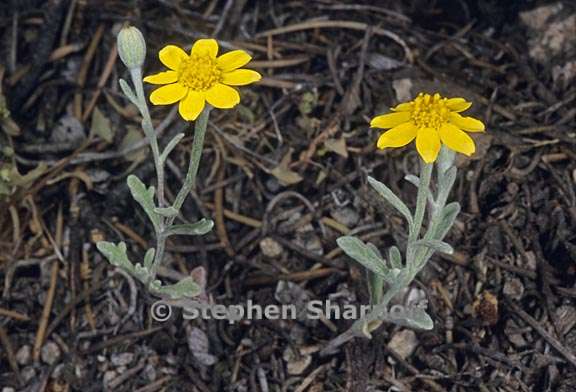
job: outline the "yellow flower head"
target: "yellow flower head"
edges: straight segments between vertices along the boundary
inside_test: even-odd
[[[189,55],[179,47],[172,45],[165,46],[159,53],[160,60],[169,70],[145,77],[144,81],[153,84],[165,84],[150,94],[150,101],[156,105],[164,105],[179,102],[179,112],[184,119],[190,121],[195,120],[203,110],[206,102],[217,108],[225,109],[232,108],[240,102],[240,97],[237,89],[230,86],[238,86],[250,84],[261,79],[261,75],[256,71],[245,69],[238,69],[251,61],[251,56],[241,50],[235,50],[217,57],[218,51],[218,42],[213,39],[200,39],[194,43]]]
[[[416,149],[426,163],[431,163],[436,160],[442,144],[451,149],[469,156],[475,152],[475,144],[471,137],[464,132],[483,132],[485,128],[482,122],[471,117],[463,117],[459,113],[468,109],[472,104],[461,98],[443,98],[437,93],[433,95],[420,93],[415,99],[409,102],[400,104],[393,108],[393,113],[386,114],[374,117],[370,125],[375,128],[391,128],[380,136],[376,146],[381,149],[389,147],[401,147],[406,145],[416,138]]]

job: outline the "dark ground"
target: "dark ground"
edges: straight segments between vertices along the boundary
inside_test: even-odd
[[[317,1],[115,1],[13,0],[0,3],[0,81],[11,115],[2,119],[0,189],[0,287],[0,385],[8,391],[576,391],[576,236],[575,3],[551,3],[539,21],[528,11],[545,3],[533,1],[434,1],[430,0],[357,2]],[[161,69],[156,51],[168,42],[187,46],[200,36],[215,36],[226,46],[248,49],[265,78],[259,85],[242,89],[242,104],[235,110],[214,112],[200,175],[199,192],[185,204],[185,217],[210,216],[217,224],[211,235],[170,242],[167,279],[202,265],[208,273],[208,291],[216,303],[235,304],[251,299],[262,304],[278,303],[286,298],[330,299],[342,303],[367,303],[364,272],[336,248],[335,237],[351,231],[383,248],[403,241],[403,221],[375,198],[365,185],[366,173],[377,177],[413,203],[413,188],[401,178],[415,167],[415,149],[375,151],[376,131],[368,128],[369,118],[419,91],[436,91],[473,100],[473,115],[487,123],[487,134],[477,139],[479,150],[472,160],[462,160],[453,196],[464,208],[449,238],[457,252],[451,257],[435,256],[408,295],[426,294],[435,326],[433,332],[415,332],[391,325],[382,326],[372,341],[354,340],[332,355],[321,357],[318,351],[350,325],[345,321],[257,321],[230,325],[224,321],[186,321],[178,314],[166,323],[153,322],[148,311],[154,299],[128,277],[115,271],[94,247],[96,240],[126,241],[135,259],[155,240],[144,214],[129,196],[125,180],[133,172],[151,184],[154,171],[147,148],[122,152],[141,140],[136,110],[119,94],[118,79],[128,74],[115,55],[115,33],[125,20],[141,28],[149,41],[148,73]],[[175,150],[170,167],[169,191],[177,192],[191,142],[191,135]],[[189,128],[171,111],[161,143]],[[170,108],[153,108],[153,119],[162,120]]]

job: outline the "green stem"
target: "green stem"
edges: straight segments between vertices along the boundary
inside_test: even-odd
[[[416,207],[412,229],[409,234],[409,242],[413,242],[416,241],[420,233],[423,221],[429,190],[433,165],[421,162],[420,178],[417,196]]]
[[[186,176],[182,187],[176,197],[173,207],[179,211],[188,195],[196,186],[196,180],[203,149],[204,141],[207,128],[208,120],[211,107],[207,105],[198,118],[195,123],[194,137],[187,175]],[[176,217],[168,219],[168,227],[172,224],[175,218]]]
[[[140,68],[135,68],[130,70],[131,78],[136,91],[136,97],[138,101],[138,106],[143,118],[142,127],[151,147],[155,167],[157,176],[157,195],[159,207],[165,207],[165,202],[164,165],[160,158],[160,152],[158,142],[145,97],[142,78],[142,72]],[[159,226],[156,230],[156,250],[153,264],[150,271],[150,283],[155,279],[158,267],[163,256],[166,238],[162,235],[166,226],[165,218],[160,216]]]
[[[411,265],[413,264],[414,254],[414,248],[412,244],[417,241],[421,230],[428,198],[429,194],[429,188],[433,166],[433,164],[428,164],[421,160],[421,165],[419,183],[413,225],[410,227],[407,245],[407,256],[406,261]]]
[[[179,211],[189,193],[195,188],[197,175],[202,154],[205,136],[207,128],[208,120],[211,107],[207,105],[194,124],[194,137],[188,170],[182,186],[175,199],[173,207]],[[165,250],[166,235],[163,228],[163,232],[157,234],[157,248],[153,264],[150,271],[151,281],[156,278],[157,270],[163,259]],[[164,227],[168,228],[172,226],[176,217],[166,218]]]
[[[366,329],[372,323],[379,320],[384,320],[382,316],[388,309],[389,302],[407,285],[407,282],[403,281],[402,282],[398,282],[390,286],[383,296],[379,304],[374,306],[370,313],[369,313],[360,319],[354,322],[351,328],[356,336],[370,337],[370,331]],[[368,333],[368,336],[365,334]]]
[[[160,157],[159,145],[146,101],[144,93],[142,77],[142,72],[140,68],[135,68],[130,70],[131,78],[136,91],[136,95],[139,102],[139,109],[143,117],[142,126],[150,145],[152,151],[157,177],[157,192],[159,207],[165,207],[164,176],[164,167]]]

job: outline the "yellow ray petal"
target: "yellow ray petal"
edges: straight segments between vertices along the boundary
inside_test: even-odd
[[[392,128],[396,126],[409,121],[411,117],[410,112],[396,112],[394,113],[390,113],[374,117],[370,124],[371,127],[380,128]]]
[[[150,96],[150,101],[155,105],[163,105],[175,103],[181,99],[187,94],[188,88],[183,85],[178,83],[174,83],[160,87],[153,91]]]
[[[229,86],[220,83],[217,84],[206,92],[206,100],[214,107],[223,109],[232,108],[240,102],[240,98],[239,94],[237,90]]]
[[[416,138],[416,144],[417,150],[423,159],[427,163],[433,163],[437,157],[441,147],[440,138],[437,131],[432,128],[422,128],[418,130]]]
[[[261,80],[261,75],[257,72],[252,70],[246,69],[238,69],[233,71],[222,74],[222,83],[229,85],[238,86],[246,85]]]
[[[471,117],[464,117],[456,113],[450,113],[449,117],[450,123],[461,129],[471,132],[484,132],[485,128],[484,124],[480,121]]]
[[[381,149],[388,147],[400,147],[404,146],[412,141],[416,137],[417,133],[417,129],[415,125],[411,122],[407,122],[399,125],[383,133],[379,138],[377,143],[377,147]]]
[[[159,59],[164,65],[172,70],[178,70],[180,63],[189,56],[180,48],[174,45],[168,45],[162,49],[159,53]]]
[[[156,84],[168,84],[176,82],[178,79],[178,73],[175,71],[166,71],[147,76],[142,80],[147,83]]]
[[[184,99],[181,100],[179,104],[179,113],[185,120],[190,121],[194,121],[199,115],[205,107],[205,93],[198,91],[194,91],[190,90]]]
[[[467,102],[465,99],[461,98],[451,98],[446,101],[446,106],[451,110],[455,112],[461,112],[466,110],[471,107],[472,103],[471,102]]]
[[[395,106],[396,107],[391,108],[391,110],[398,112],[410,111],[412,108],[412,103],[410,102],[405,102],[407,103],[402,103]]]
[[[475,146],[474,142],[471,137],[457,127],[451,124],[447,123],[443,124],[439,130],[439,135],[442,142],[444,144],[449,148],[457,152],[459,152],[469,156],[475,152]]]
[[[212,39],[198,39],[194,44],[191,50],[191,54],[203,55],[207,55],[212,58],[216,58],[218,51],[218,44],[216,40]]]
[[[228,72],[234,70],[243,66],[250,62],[251,58],[249,54],[242,50],[235,50],[224,54],[217,58],[217,64],[220,69],[224,72]]]

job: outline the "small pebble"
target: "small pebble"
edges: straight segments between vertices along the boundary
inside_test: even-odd
[[[401,358],[405,359],[409,357],[415,350],[418,344],[418,340],[416,335],[414,331],[409,329],[405,329],[399,331],[394,334],[388,344],[388,348],[396,352]]]
[[[50,376],[53,379],[58,379],[62,378],[62,376],[66,368],[66,365],[63,363],[59,363],[61,364],[56,365],[53,371]]]
[[[31,352],[32,350],[30,345],[24,345],[17,351],[16,356],[16,360],[19,365],[26,365],[30,364],[31,360]]]
[[[134,354],[129,352],[124,353],[116,354],[115,354],[111,356],[111,361],[113,365],[118,367],[121,366],[126,366],[132,362],[134,358]]]
[[[42,347],[41,351],[41,355],[42,361],[50,365],[52,365],[58,362],[61,356],[61,351],[59,347],[56,343],[49,341]]]
[[[28,366],[28,367],[23,368],[20,373],[25,384],[37,377],[36,371],[32,366]]]
[[[145,374],[147,379],[151,382],[154,382],[157,378],[157,371],[155,366],[151,364],[146,365],[146,366],[144,370],[144,374]]]
[[[555,316],[557,320],[557,325],[559,330],[562,335],[565,335],[573,329],[576,325],[576,309],[574,309],[573,305],[562,305],[555,310]]]
[[[524,286],[521,280],[517,278],[510,278],[506,280],[503,289],[503,293],[513,299],[518,300],[522,298],[524,291]]]
[[[332,217],[337,221],[342,224],[351,229],[355,227],[359,221],[360,217],[357,211],[351,208],[341,208],[335,210],[331,212]]]
[[[103,378],[103,382],[104,386],[108,387],[110,383],[111,382],[118,376],[116,371],[112,370],[110,370],[105,372]]]
[[[269,237],[267,237],[260,241],[259,245],[262,253],[266,257],[274,259],[282,255],[283,251],[283,247],[275,240]]]
[[[292,348],[287,348],[283,354],[283,358],[287,363],[287,370],[288,374],[293,375],[301,375],[312,362],[312,356],[304,354],[301,351],[299,356],[295,354]]]

